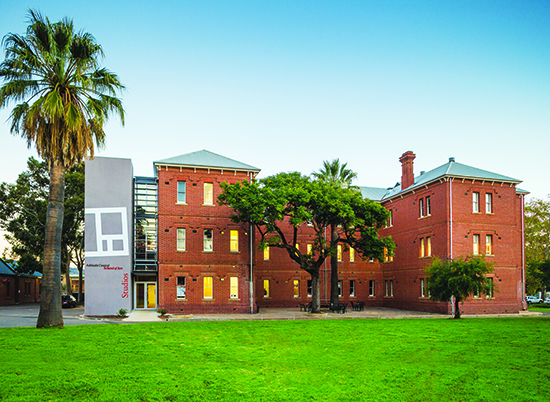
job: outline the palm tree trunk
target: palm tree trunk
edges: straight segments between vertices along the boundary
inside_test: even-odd
[[[338,274],[338,259],[337,255],[332,255],[330,259],[331,265],[331,281],[330,302],[332,306],[337,307],[339,303]],[[331,235],[331,247],[337,247],[338,231],[337,225],[330,225]]]
[[[310,274],[312,279],[312,308],[311,312],[314,313],[320,313],[320,291],[319,270],[317,269],[318,270],[311,272],[310,270]]]
[[[40,310],[37,322],[37,328],[50,327],[63,327],[63,319],[61,307],[61,244],[64,208],[65,176],[66,167],[55,165],[50,168],[50,184],[46,223],[43,272]]]

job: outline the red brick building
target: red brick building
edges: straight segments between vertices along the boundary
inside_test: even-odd
[[[4,261],[0,259],[0,305],[10,305],[22,303],[40,302],[40,294],[41,274],[36,272],[28,275],[18,274],[14,271]]]
[[[413,165],[415,155],[409,151],[400,158],[403,173],[400,184],[388,189],[361,187],[364,196],[377,201],[392,212],[387,227],[380,230],[381,236],[392,236],[396,244],[395,256],[382,263],[371,259],[365,261],[352,250],[338,253],[341,302],[364,301],[366,306],[383,306],[414,310],[451,313],[451,303],[435,303],[428,298],[424,269],[434,257],[449,258],[472,254],[485,255],[488,261],[494,263],[495,270],[490,276],[496,290],[487,295],[478,295],[466,301],[462,307],[464,313],[494,313],[517,312],[522,309],[523,281],[523,198],[526,193],[516,188],[518,180],[458,163],[452,158],[445,164],[415,177]],[[254,231],[245,225],[235,224],[229,220],[230,209],[217,203],[221,183],[253,179],[260,169],[205,151],[200,151],[155,162],[158,190],[158,282],[151,271],[135,272],[135,281],[147,280],[144,275],[152,275],[149,280],[158,283],[158,306],[172,313],[223,313],[256,311],[256,307],[296,307],[311,300],[310,276],[290,259],[284,250],[274,249],[258,252],[258,239],[254,239]],[[330,297],[330,260],[321,271],[321,300],[326,303]],[[312,242],[308,226],[301,228],[298,247],[305,253]]]

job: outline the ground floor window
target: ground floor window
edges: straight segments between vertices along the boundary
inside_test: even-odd
[[[212,299],[213,297],[213,277],[204,277],[203,280],[203,295],[204,299]]]
[[[293,296],[295,297],[299,297],[299,280],[293,280]]]
[[[487,278],[488,291],[487,292],[487,298],[492,298],[493,296],[493,278]]]
[[[350,297],[355,297],[355,280],[350,280]]]
[[[373,280],[369,280],[369,297],[374,297],[375,295],[375,281]]]
[[[269,279],[265,279],[263,280],[264,298],[266,298],[270,297],[270,283]]]
[[[230,277],[230,298],[233,299],[238,299],[238,277]]]
[[[312,280],[307,280],[307,295],[308,297],[312,297]]]
[[[178,276],[177,279],[177,299],[185,299],[186,297],[186,277],[184,276]]]
[[[420,281],[421,293],[421,297],[426,297],[425,278],[421,278]]]
[[[343,291],[343,281],[339,280],[338,283],[338,296],[341,297],[342,297]]]

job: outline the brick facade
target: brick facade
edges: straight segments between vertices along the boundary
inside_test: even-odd
[[[403,165],[402,181],[407,184],[403,189],[388,189],[388,195],[379,200],[393,215],[389,226],[380,229],[380,236],[392,236],[397,246],[393,260],[382,263],[362,259],[359,254],[350,262],[350,252],[343,252],[338,267],[342,290],[341,302],[364,301],[366,306],[381,306],[423,311],[451,313],[451,303],[437,303],[430,300],[426,290],[422,293],[422,284],[426,285],[424,268],[431,263],[433,257],[446,258],[474,254],[474,235],[479,241],[477,253],[487,254],[486,259],[494,264],[496,270],[490,275],[497,289],[490,298],[485,295],[467,300],[461,308],[464,313],[496,313],[517,312],[522,309],[523,281],[522,232],[523,196],[515,187],[519,181],[491,180],[445,174],[420,186],[423,176],[414,177],[413,166],[414,154],[410,151],[401,158]],[[294,307],[312,301],[308,291],[309,275],[289,258],[285,250],[270,248],[268,259],[258,248],[259,241],[249,227],[229,221],[229,207],[217,205],[217,196],[221,193],[220,183],[251,179],[255,172],[207,167],[194,167],[158,164],[158,306],[172,313],[241,313],[268,307]],[[330,300],[330,262],[328,258],[320,274],[320,290],[322,303]],[[305,253],[311,234],[305,225],[299,235],[299,247]],[[205,183],[212,183],[213,205],[205,205]],[[178,251],[178,229],[185,229],[185,248]],[[178,202],[178,182],[185,182],[185,202]],[[212,234],[212,251],[205,251],[205,229]],[[231,252],[231,231],[238,232],[238,250]],[[254,293],[252,306],[250,299],[250,263],[252,257]],[[237,295],[232,295],[231,278],[237,278],[238,287]],[[185,281],[185,297],[182,290],[178,297],[178,277]],[[477,193],[479,212],[473,212],[473,193]],[[486,211],[486,194],[490,194],[491,211]],[[489,239],[493,243],[489,253],[486,244]],[[254,248],[250,250],[251,235]],[[267,280],[268,290],[263,287]]]

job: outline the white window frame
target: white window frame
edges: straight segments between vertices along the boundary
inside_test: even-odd
[[[186,204],[186,181],[177,181],[177,203],[180,204]],[[183,191],[182,192],[181,187],[183,187]],[[184,186],[179,186],[182,185]]]
[[[478,234],[474,234],[473,237],[473,255],[480,255],[480,235]]]
[[[186,229],[184,228],[177,228],[177,251],[186,251]]]
[[[230,230],[230,252],[239,252],[239,231],[237,230]]]
[[[373,280],[369,280],[369,297],[375,297],[375,281]]]
[[[214,192],[213,187],[214,187],[212,182],[205,182],[203,187],[204,191],[203,197],[204,196],[203,200],[204,204],[202,205],[213,205],[213,194]]]
[[[472,195],[472,209],[473,213],[479,213],[480,211],[479,205],[480,193],[478,192],[473,192]]]
[[[177,286],[176,293],[176,298],[179,299],[186,299],[186,277],[184,276],[177,276],[176,279],[176,288]],[[180,278],[182,279],[183,285],[180,285]]]
[[[239,284],[238,277],[234,276],[230,277],[230,299],[238,299],[239,297]]]
[[[203,232],[203,251],[206,252],[213,252],[213,229],[204,229]],[[208,231],[211,235],[209,240],[207,234]]]
[[[485,213],[490,214],[494,213],[493,212],[493,197],[492,193],[489,193],[489,192],[485,194]]]

